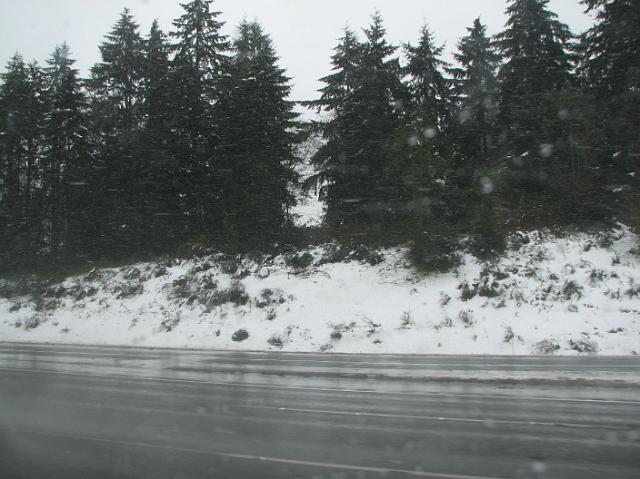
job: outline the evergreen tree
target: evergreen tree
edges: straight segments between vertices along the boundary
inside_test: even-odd
[[[269,243],[289,224],[288,209],[295,204],[290,187],[295,178],[294,167],[294,121],[297,115],[293,112],[293,103],[287,99],[291,89],[285,70],[278,65],[278,59],[271,41],[258,23],[243,21],[239,27],[238,35],[234,42],[234,55],[227,75],[224,80],[222,94],[217,106],[217,116],[225,119],[219,125],[220,143],[218,151],[222,189],[222,210],[225,215],[221,237],[243,248],[253,245]]]
[[[101,218],[99,238],[95,245],[106,254],[128,254],[145,249],[139,240],[146,232],[146,216],[142,205],[146,199],[141,195],[139,178],[144,167],[143,160],[138,154],[140,146],[140,132],[143,124],[144,112],[143,100],[144,94],[145,43],[139,32],[139,28],[129,10],[125,9],[100,48],[102,60],[91,69],[92,76],[88,83],[91,95],[91,109],[97,153],[97,167],[100,171],[96,202],[97,216]]]
[[[0,88],[0,164],[0,208],[1,222],[0,245],[7,259],[15,259],[15,256],[40,253],[42,248],[42,238],[40,200],[41,165],[44,103],[43,98],[44,85],[42,72],[37,64],[26,65],[21,55],[17,54],[9,61],[6,73],[2,75],[3,82]]]
[[[582,38],[583,61],[581,67],[581,79],[587,90],[596,97],[599,113],[599,127],[605,134],[598,146],[598,166],[602,174],[601,182],[605,183],[610,190],[625,192],[615,196],[622,205],[623,221],[638,227],[640,220],[637,211],[637,191],[640,186],[640,139],[638,135],[640,122],[640,3],[632,0],[583,0],[584,5],[596,12],[596,23]]]
[[[566,215],[575,210],[574,206],[584,204],[581,171],[586,171],[587,157],[570,156],[579,150],[569,124],[584,121],[571,116],[588,112],[589,108],[574,108],[576,93],[573,89],[573,37],[568,27],[557,19],[557,15],[546,8],[549,0],[509,0],[507,29],[498,36],[498,44],[503,55],[504,63],[499,73],[500,87],[500,109],[498,121],[506,165],[499,166],[502,177],[498,179],[509,209],[525,227],[532,222],[567,221],[574,220]],[[566,128],[556,129],[559,118],[568,123]],[[563,104],[571,107],[563,108]]]
[[[459,104],[458,116],[460,124],[458,140],[464,156],[475,164],[480,163],[486,165],[488,160],[489,148],[495,119],[497,112],[497,90],[498,86],[496,76],[500,58],[493,46],[491,39],[487,36],[486,27],[479,18],[474,21],[473,27],[467,29],[468,35],[460,40],[458,44],[458,50],[454,57],[459,66],[448,70],[454,79],[454,92]]]
[[[174,96],[172,127],[175,133],[174,155],[180,160],[177,181],[179,195],[183,202],[181,207],[189,219],[192,230],[200,234],[213,231],[219,225],[218,204],[220,186],[216,184],[215,163],[212,153],[216,147],[216,127],[219,122],[213,115],[215,103],[219,100],[220,80],[224,73],[228,58],[229,42],[221,32],[224,23],[217,18],[222,14],[212,10],[212,0],[194,0],[181,5],[185,12],[174,23],[174,31],[171,35],[175,42],[172,46],[174,55],[171,79],[171,89]]]
[[[443,48],[436,46],[431,32],[425,24],[421,29],[418,45],[405,44],[406,65],[405,70],[410,99],[402,125],[396,132],[392,155],[391,169],[399,184],[403,199],[407,206],[407,224],[404,229],[405,236],[412,240],[412,256],[417,263],[428,269],[448,268],[452,264],[455,235],[453,224],[460,219],[460,212],[464,207],[464,202],[459,196],[459,189],[455,146],[453,142],[453,135],[455,130],[454,101],[451,80],[445,77],[445,72],[449,66],[442,58]]]
[[[171,89],[171,77],[170,46],[165,35],[160,28],[157,21],[154,21],[145,43],[144,86],[143,98],[144,112],[144,127],[141,133],[140,147],[137,154],[142,158],[140,176],[140,193],[145,199],[143,204],[145,220],[147,227],[144,241],[149,248],[164,251],[168,247],[176,245],[184,231],[183,216],[180,206],[176,182],[178,171],[176,155],[172,148],[176,141],[172,130],[173,100],[173,93]]]
[[[95,221],[91,212],[92,198],[89,191],[93,179],[90,171],[88,135],[86,109],[86,99],[82,90],[77,70],[73,68],[74,60],[70,58],[70,49],[65,43],[56,48],[48,61],[45,70],[47,113],[45,117],[45,145],[43,171],[43,209],[46,213],[47,226],[46,237],[49,248],[54,255],[60,253],[65,256],[82,254],[88,249],[88,244],[95,235]]]
[[[442,58],[444,47],[435,46],[432,34],[427,25],[424,25],[421,30],[418,45],[414,46],[410,44],[405,45],[405,51],[407,62],[405,73],[408,77],[409,89],[411,96],[411,103],[409,107],[414,117],[419,117],[423,128],[433,128],[439,133],[445,132],[452,122],[452,99],[451,82],[444,77],[444,72],[449,66]]]
[[[542,127],[537,111],[540,95],[551,90],[558,90],[570,85],[572,62],[570,51],[572,35],[568,27],[557,19],[557,15],[547,9],[548,0],[510,0],[506,13],[508,17],[505,31],[498,35],[498,43],[504,62],[499,74],[500,84],[500,124],[508,136],[509,145],[514,149],[513,153],[518,155],[538,147],[545,140],[540,137]]]
[[[380,14],[372,16],[372,24],[365,31],[365,42],[359,43],[351,32],[347,30],[333,58],[334,73],[322,80],[326,85],[319,100],[312,104],[334,116],[324,126],[324,135],[327,142],[314,157],[314,161],[319,168],[321,174],[315,179],[327,181],[328,220],[339,224],[349,217],[358,222],[378,215],[389,208],[383,202],[396,197],[392,180],[388,177],[389,147],[394,132],[398,126],[401,112],[401,101],[406,97],[400,78],[400,67],[398,59],[392,56],[397,49],[385,40],[385,31]]]
[[[421,30],[417,47],[410,44],[404,45],[407,64],[405,71],[408,81],[408,90],[410,94],[410,103],[404,108],[407,113],[396,141],[393,169],[401,175],[403,187],[412,199],[426,188],[435,189],[449,176],[453,167],[453,150],[449,135],[453,126],[453,99],[450,80],[444,77],[444,72],[448,65],[441,57],[444,48],[435,46],[433,37],[426,24]]]
[[[142,115],[143,70],[145,61],[144,56],[144,42],[139,32],[139,27],[129,10],[125,8],[110,33],[105,36],[105,40],[100,47],[102,61],[96,64],[91,71],[91,79],[89,85],[91,89],[100,126],[104,134],[115,136],[132,132],[141,125]]]
[[[360,121],[359,116],[360,110],[353,98],[357,85],[357,76],[363,48],[356,35],[351,29],[345,28],[343,37],[339,41],[332,57],[333,73],[321,79],[325,86],[320,90],[321,96],[318,101],[307,102],[309,106],[328,113],[330,118],[321,125],[323,143],[313,157],[312,161],[318,173],[309,178],[307,185],[326,189],[325,197],[331,214],[340,208],[343,200],[348,193],[349,185],[358,172],[357,167],[348,168],[347,159],[355,154],[359,149],[356,139],[356,126]]]
[[[629,88],[629,82],[633,83],[640,67],[640,4],[634,0],[582,0],[589,10],[596,10],[596,25],[588,31],[584,38],[586,64],[584,69],[585,73],[585,82],[599,97],[604,98],[618,95]]]

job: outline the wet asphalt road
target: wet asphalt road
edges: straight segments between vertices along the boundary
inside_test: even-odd
[[[391,356],[213,352],[9,344],[0,344],[0,478],[224,478],[310,478],[319,479],[427,477],[449,479],[506,478],[640,478],[640,385],[627,379],[640,371],[639,358],[523,358]],[[551,381],[546,377],[585,377],[595,372],[597,381]],[[528,375],[540,378],[532,382],[493,379],[504,376],[521,377]],[[601,379],[627,378],[626,384]]]

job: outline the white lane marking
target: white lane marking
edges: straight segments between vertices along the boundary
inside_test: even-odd
[[[133,441],[124,441],[95,437],[70,434],[54,433],[0,426],[0,430],[7,430],[20,433],[67,439],[98,442],[106,444],[162,450],[210,455],[225,458],[267,462],[281,464],[329,469],[347,470],[385,474],[405,474],[409,476],[424,477],[435,479],[504,479],[497,476],[483,476],[459,474],[453,474],[400,469],[352,465],[335,463],[310,461],[264,456],[197,449],[172,446]]]
[[[46,374],[52,374],[99,379],[138,380],[161,382],[176,383],[253,388],[295,390],[315,392],[332,392],[366,394],[393,396],[432,397],[447,397],[477,399],[516,400],[548,401],[553,402],[598,403],[611,404],[638,405],[640,401],[593,399],[534,397],[495,395],[469,394],[443,393],[378,391],[370,389],[331,388],[277,385],[268,384],[194,380],[184,379],[140,376],[95,374],[49,370],[0,367],[0,371],[22,372]]]
[[[476,368],[493,368],[510,369],[515,367],[520,368],[533,368],[537,371],[541,371],[540,365],[534,361],[525,365],[512,362],[496,363],[458,363],[454,362],[448,363],[435,362],[419,363],[393,362],[343,361],[328,359],[293,359],[271,358],[252,358],[248,357],[238,358],[227,357],[235,352],[203,353],[187,350],[184,352],[191,356],[202,354],[202,359],[208,360],[219,357],[229,361],[235,360],[259,362],[279,362],[288,363],[352,365],[373,366],[433,367],[452,368],[465,368],[469,366]],[[58,355],[101,356],[107,357],[122,356],[132,356],[137,352],[143,352],[152,356],[158,352],[151,350],[124,350],[120,353],[115,353],[71,351],[40,350],[30,349],[0,349],[0,354],[9,353],[33,353]],[[615,368],[629,368],[635,370],[640,366],[640,360],[638,365],[616,365]],[[588,366],[583,370],[561,369],[562,372],[578,372],[592,371]],[[154,357],[140,358],[136,357],[136,359],[146,360],[163,359]],[[600,373],[617,372],[614,370],[599,370]],[[172,352],[180,353],[178,351],[168,350]],[[599,366],[597,363],[589,366]]]
[[[383,413],[356,412],[350,411],[324,410],[262,406],[236,406],[237,408],[248,409],[255,409],[274,410],[286,412],[294,412],[314,414],[320,414],[350,416],[387,418],[400,419],[410,419],[476,423],[497,424],[527,425],[532,426],[550,426],[574,428],[593,428],[600,429],[604,427],[616,429],[627,429],[623,426],[609,426],[584,424],[553,422],[527,421],[487,419],[466,418],[435,416],[413,415],[407,415]]]

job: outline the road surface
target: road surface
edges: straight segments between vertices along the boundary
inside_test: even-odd
[[[186,351],[71,346],[50,346],[0,343],[0,478],[89,478],[307,478],[322,479],[422,477],[448,479],[511,478],[640,478],[640,384],[631,380],[640,370],[639,358],[527,358],[341,355]]]

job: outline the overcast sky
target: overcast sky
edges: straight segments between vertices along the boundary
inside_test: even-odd
[[[328,73],[330,68],[329,58],[345,24],[357,29],[367,25],[371,14],[377,9],[381,12],[388,31],[388,39],[396,44],[416,40],[421,23],[427,22],[434,32],[438,41],[446,44],[448,55],[455,49],[457,41],[477,16],[481,16],[492,34],[500,31],[504,24],[505,0],[218,0],[213,3],[223,13],[222,18],[226,23],[225,33],[232,34],[236,25],[245,17],[259,20],[273,39],[281,60],[295,84],[293,100],[314,99],[319,85],[317,80]],[[99,58],[98,46],[125,6],[131,9],[143,32],[147,33],[153,19],[157,18],[165,31],[171,29],[171,21],[180,14],[181,9],[177,0],[0,0],[0,61],[4,70],[7,60],[18,50],[28,60],[34,59],[43,62],[58,43],[67,42],[70,46],[78,68],[85,73]],[[592,21],[577,0],[551,0],[550,7],[576,32],[582,32],[591,25]]]

